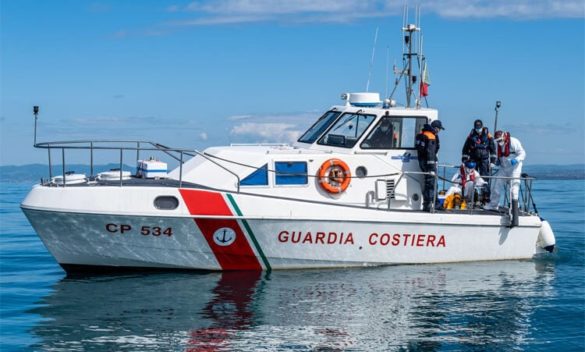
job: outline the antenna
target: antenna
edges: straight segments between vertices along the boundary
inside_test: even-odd
[[[494,135],[497,130],[498,119],[499,109],[501,106],[501,101],[496,101],[495,110],[495,120],[493,134],[494,132]]]
[[[423,76],[422,63],[422,32],[420,25],[420,13],[421,15],[420,4],[415,7],[416,11],[415,18],[416,26],[419,30],[419,34],[416,39],[417,49],[418,55],[416,56],[417,62],[417,66],[419,74],[419,96],[415,100],[415,104],[416,108],[420,108],[421,104],[421,95],[420,88],[423,80]],[[414,94],[414,88],[413,91]]]
[[[404,28],[407,24],[409,16],[409,8],[407,2],[409,1],[405,0],[404,5],[404,13],[403,22],[403,26]]]
[[[420,4],[416,6],[416,15],[415,22],[416,26],[419,30],[420,31],[421,27],[420,24],[421,10],[421,6]],[[419,49],[420,47],[420,41],[418,37],[417,40],[418,45],[419,43]],[[422,31],[420,32],[421,33],[422,33]],[[420,35],[418,36],[420,37]]]
[[[408,8],[407,1],[405,0],[404,4],[403,13],[403,19],[402,28],[405,28],[407,24],[408,16]],[[403,53],[404,53],[406,49],[404,41],[402,46],[403,48]],[[401,34],[401,36],[401,42],[403,39]]]
[[[35,120],[34,129],[34,146],[38,145],[37,144],[37,123],[39,110],[39,106],[33,106],[33,112]]]
[[[378,35],[379,27],[377,27],[375,33],[374,42],[373,46],[371,59],[369,68],[368,77],[366,88],[366,92],[369,92],[369,88],[371,76],[372,69],[374,61],[375,55],[375,51],[377,40]]]
[[[386,60],[386,69],[385,88],[385,92],[384,97],[388,97],[388,93],[389,77],[389,45],[387,45]]]

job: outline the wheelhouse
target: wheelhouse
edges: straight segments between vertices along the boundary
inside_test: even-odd
[[[304,148],[320,150],[334,150],[341,153],[364,152],[370,151],[375,152],[386,151],[415,150],[415,137],[421,130],[425,124],[430,123],[438,118],[437,110],[430,109],[390,108],[386,109],[380,108],[370,108],[344,107],[334,106],[320,117],[297,141],[294,145],[298,148]]]

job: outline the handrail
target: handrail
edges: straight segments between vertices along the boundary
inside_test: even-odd
[[[510,186],[512,180],[520,180],[519,193],[522,197],[522,209],[527,212],[529,212],[531,206],[535,214],[539,214],[532,194],[532,182],[537,179],[524,173],[520,177],[489,175],[491,176],[484,175],[480,177],[484,179],[493,180],[498,179],[507,180],[505,187],[509,190]],[[443,169],[452,168],[457,169],[461,165],[439,164],[438,167]],[[459,182],[454,182],[444,177],[439,176],[437,172],[435,185],[440,178],[444,182],[462,184]],[[503,192],[506,196],[504,202],[510,206],[511,201],[508,197],[508,192]],[[434,201],[436,202],[438,194],[435,189],[435,197]]]
[[[93,143],[93,149],[114,150],[120,149],[121,146],[97,146],[96,143],[114,143],[137,144],[136,147],[130,146],[122,146],[123,149],[128,150],[154,150],[174,152],[180,152],[180,151],[196,153],[198,151],[191,149],[167,147],[157,143],[149,141],[139,141],[135,140],[131,141],[121,140],[88,140],[86,141],[69,141],[47,142],[38,143],[33,146],[36,148],[55,148],[78,149],[89,149]],[[151,144],[152,148],[143,147],[137,143]],[[89,145],[74,146],[69,144],[82,144],[84,143]]]
[[[122,167],[123,169],[123,151],[128,150],[136,150],[137,161],[140,156],[140,151],[159,151],[164,153],[179,162],[180,166],[179,171],[179,185],[182,186],[184,155],[193,156],[200,156],[204,158],[208,161],[218,166],[235,177],[237,181],[236,187],[238,193],[240,190],[240,177],[235,173],[211,158],[211,155],[192,149],[168,147],[156,142],[140,140],[73,140],[69,141],[59,141],[35,143],[34,148],[48,149],[49,171],[49,180],[52,179],[52,172],[51,149],[61,149],[62,153],[63,181],[64,188],[66,184],[65,157],[65,149],[82,150],[90,150],[90,168],[91,176],[93,176],[93,155],[95,150],[120,150],[120,186],[122,186],[123,176]],[[100,144],[117,144],[115,145],[98,145]],[[172,153],[179,153],[178,157]]]

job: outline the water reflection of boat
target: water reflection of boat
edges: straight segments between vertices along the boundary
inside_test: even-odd
[[[65,279],[56,284],[52,294],[44,299],[33,312],[45,318],[31,331],[41,341],[33,347],[44,350],[138,350],[151,349],[200,351],[221,350],[253,350],[259,346],[271,350],[296,348],[302,350],[333,349],[383,350],[396,348],[441,349],[454,343],[475,347],[488,345],[495,350],[523,344],[534,322],[532,318],[541,298],[551,295],[552,263],[522,261],[494,263],[472,263],[464,265],[402,266],[352,270],[274,272],[263,277],[258,273],[165,274],[159,275]]]

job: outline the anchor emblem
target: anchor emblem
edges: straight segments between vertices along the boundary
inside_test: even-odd
[[[213,235],[213,239],[216,244],[220,246],[228,246],[232,244],[235,240],[236,238],[236,234],[234,230],[230,228],[226,227],[224,227],[216,230]]]

